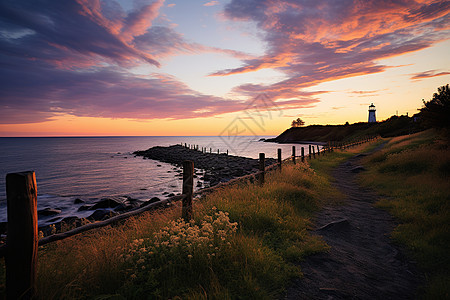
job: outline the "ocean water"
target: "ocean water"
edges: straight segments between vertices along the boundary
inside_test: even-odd
[[[278,148],[282,148],[283,158],[290,157],[292,144],[284,144],[266,143],[259,140],[266,137],[231,136],[223,137],[172,137],[161,137],[62,137],[40,138],[0,138],[0,222],[6,222],[6,202],[5,179],[7,173],[27,171],[35,171],[37,180],[38,202],[38,210],[46,208],[55,208],[61,210],[60,218],[71,216],[88,217],[93,211],[86,211],[78,212],[79,204],[74,204],[75,199],[79,198],[87,203],[94,203],[103,197],[126,196],[142,200],[148,200],[153,197],[165,198],[164,193],[172,193],[176,194],[181,192],[181,180],[175,176],[177,168],[169,164],[133,156],[132,152],[139,150],[145,150],[154,146],[166,146],[183,143],[195,145],[209,149],[216,153],[218,149],[222,153],[228,150],[229,154],[257,158],[260,152],[264,152],[267,157],[276,157]],[[44,218],[39,220],[40,225],[51,223],[53,218]],[[298,149],[308,145],[296,145]]]

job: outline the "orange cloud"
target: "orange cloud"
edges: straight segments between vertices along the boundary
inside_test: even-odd
[[[366,1],[344,0],[333,2],[321,0],[299,2],[295,1],[255,0],[233,0],[225,6],[224,17],[230,20],[251,21],[264,33],[263,37],[267,45],[267,53],[259,58],[243,60],[243,65],[237,68],[216,71],[210,76],[224,76],[255,71],[267,68],[274,68],[286,74],[288,79],[269,85],[241,85],[233,90],[243,93],[254,91],[271,93],[275,99],[293,98],[301,89],[333,80],[381,72],[389,67],[376,64],[379,60],[427,48],[435,43],[448,39],[450,2],[446,1],[430,0],[417,2],[413,1]]]

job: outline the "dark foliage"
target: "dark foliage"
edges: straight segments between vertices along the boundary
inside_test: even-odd
[[[424,100],[424,107],[420,109],[421,112],[420,117],[422,122],[425,127],[429,128],[446,129],[450,129],[450,95],[449,84],[438,88],[438,93],[434,93],[433,97],[430,101],[426,102]]]
[[[291,126],[292,127],[300,127],[304,125],[305,123],[304,121],[299,118],[296,118],[298,119],[292,121]]]

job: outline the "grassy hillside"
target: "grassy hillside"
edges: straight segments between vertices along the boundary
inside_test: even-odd
[[[423,292],[424,299],[450,299],[450,293],[450,171],[450,150],[448,142],[437,135],[432,131],[428,130],[414,135],[392,138],[383,150],[366,158],[365,165],[369,171],[360,175],[362,183],[375,189],[385,196],[377,205],[388,210],[400,221],[392,236],[398,242],[406,246],[419,263],[419,267],[425,272],[426,285]]]
[[[258,184],[246,183],[219,189],[200,200],[194,202],[195,221],[186,224],[180,219],[181,207],[177,206],[130,219],[123,224],[93,231],[50,244],[39,248],[38,267],[38,297],[42,299],[114,299],[181,298],[195,299],[220,298],[271,299],[279,297],[290,278],[302,276],[298,262],[308,254],[326,250],[327,246],[319,237],[310,235],[307,230],[311,214],[320,207],[324,195],[333,195],[333,190],[325,177],[315,173],[307,164],[294,164],[290,163],[283,166],[282,172],[276,171],[266,174],[266,183],[262,188]],[[4,274],[2,280],[4,293]]]
[[[417,132],[421,129],[419,124],[412,118],[405,116],[393,116],[387,120],[373,124],[365,123],[357,123],[346,125],[314,125],[303,127],[293,127],[286,130],[276,138],[267,140],[271,142],[287,143],[305,141],[321,142],[336,141],[350,141],[358,139],[359,137],[379,135],[383,137],[392,137]]]

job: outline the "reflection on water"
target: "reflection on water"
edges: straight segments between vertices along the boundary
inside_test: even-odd
[[[75,205],[74,201],[78,198],[88,203],[103,197],[125,195],[138,199],[147,200],[154,196],[163,197],[169,193],[179,193],[181,189],[181,179],[176,176],[181,170],[171,165],[134,156],[132,152],[138,150],[144,150],[154,146],[167,146],[175,144],[185,143],[205,147],[216,154],[218,148],[222,154],[228,150],[230,155],[236,155],[257,158],[260,152],[266,153],[266,157],[276,157],[278,148],[282,148],[284,159],[291,154],[292,145],[288,144],[279,145],[272,143],[264,143],[253,137],[241,136],[237,137],[98,137],[56,138],[0,138],[0,221],[6,221],[6,206],[5,178],[7,173],[31,170],[35,171],[38,185],[38,209],[49,207],[62,209],[61,217],[74,215],[85,217],[86,212],[77,212],[78,207],[82,204]]]

